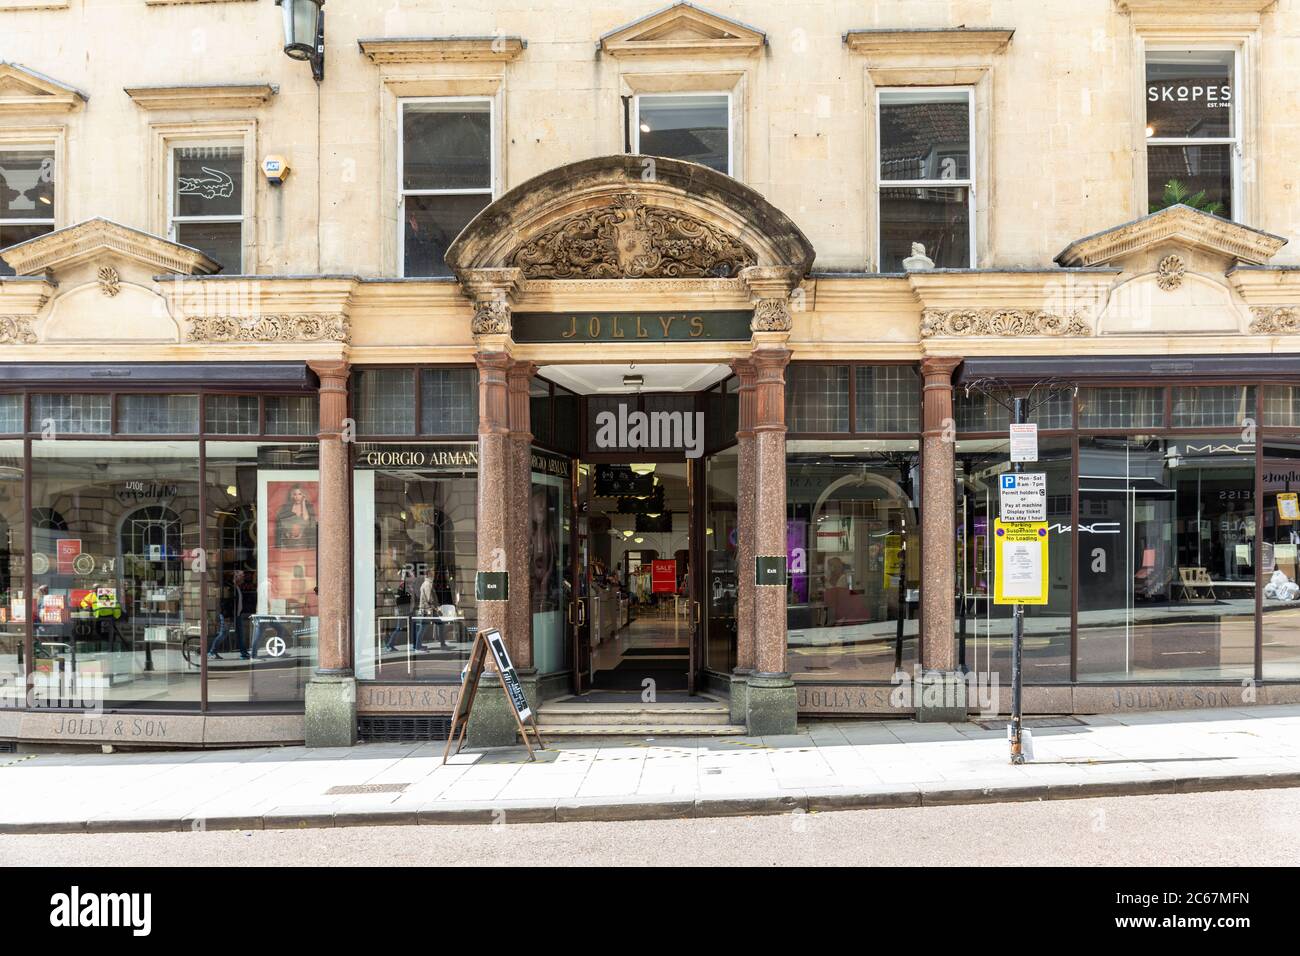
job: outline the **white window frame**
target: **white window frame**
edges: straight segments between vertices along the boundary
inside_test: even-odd
[[[1143,115],[1142,131],[1145,147],[1160,146],[1166,147],[1226,145],[1230,147],[1231,163],[1231,221],[1243,222],[1242,194],[1244,110],[1243,112],[1242,52],[1240,47],[1221,42],[1181,43],[1160,42],[1144,46],[1141,66]],[[1232,112],[1232,136],[1207,138],[1185,137],[1146,137],[1149,78],[1147,68],[1150,54],[1171,53],[1232,53],[1233,87]],[[1153,200],[1150,194],[1149,151],[1144,148],[1143,161],[1146,183],[1146,202],[1141,215],[1147,215]]]
[[[977,148],[975,118],[976,109],[975,88],[972,84],[947,86],[891,86],[877,87],[875,91],[875,178],[877,186],[875,198],[876,224],[874,245],[877,268],[883,265],[883,218],[880,195],[884,190],[902,188],[941,188],[964,187],[968,189],[968,268],[977,268],[977,217],[976,194]],[[892,93],[963,93],[966,97],[968,112],[968,177],[964,179],[942,180],[886,180],[882,178],[883,130],[881,119],[882,96]]]
[[[244,261],[248,212],[245,208],[247,191],[246,184],[242,184],[239,192],[241,213],[237,215],[179,216],[175,214],[175,191],[176,177],[175,154],[178,149],[226,148],[235,147],[241,148],[241,163],[244,179],[248,178],[248,164],[247,145],[244,139],[213,138],[215,139],[180,140],[167,143],[166,214],[167,236],[170,241],[179,243],[176,225],[195,223],[221,223],[236,222],[240,224],[240,235],[239,244],[240,260],[237,270],[232,271],[226,263],[221,263],[223,274],[243,275],[245,266]]]
[[[736,130],[733,91],[721,89],[711,90],[699,90],[691,89],[678,92],[635,93],[633,101],[632,132],[632,149],[635,154],[641,154],[640,138],[641,134],[641,104],[643,99],[678,99],[690,97],[724,96],[727,103],[727,176],[734,176],[735,164],[735,148]]]
[[[487,195],[489,203],[495,198],[498,173],[497,139],[498,133],[498,122],[496,98],[488,95],[402,97],[398,99],[397,128],[397,186],[398,190],[397,249],[399,264],[399,277],[407,277],[405,255],[405,230],[406,226],[405,205],[407,196]],[[433,103],[471,103],[487,105],[489,116],[489,160],[488,185],[484,187],[449,189],[405,189],[404,184],[404,159],[405,153],[404,116],[407,105],[424,105]]]
[[[29,143],[14,141],[0,141],[0,154],[27,151],[48,151],[52,154],[54,166],[54,200],[48,217],[7,218],[0,220],[0,224],[7,226],[39,226],[48,225],[51,232],[56,230],[57,214],[62,188],[60,184],[60,150],[57,143],[49,140],[35,140]]]

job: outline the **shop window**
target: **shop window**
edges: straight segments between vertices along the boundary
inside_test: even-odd
[[[23,396],[18,394],[0,395],[0,433],[14,434],[23,433]]]
[[[1254,677],[1256,559],[1255,450],[1217,436],[1161,438],[1136,435],[1128,437],[1080,437],[1079,466],[1080,533],[1077,542],[1079,567],[1078,664],[1080,680],[1211,680]]]
[[[544,445],[552,444],[552,417],[551,385],[545,380],[535,377],[529,382],[529,416],[530,426],[535,442]]]
[[[137,394],[118,396],[118,406],[117,431],[123,434],[150,435],[196,434],[199,429],[198,395]]]
[[[732,142],[731,97],[729,93],[687,94],[638,94],[635,98],[635,115],[632,139],[634,153],[696,162],[728,175],[732,173]]]
[[[954,393],[954,415],[958,430],[966,432],[1006,432],[1012,419],[1012,394],[992,395],[975,389],[968,394],[964,387],[958,386]],[[1027,420],[1043,429],[1069,429],[1073,427],[1073,392],[1068,389],[1058,389],[1045,396],[1038,392],[1028,402]]]
[[[566,653],[565,603],[566,597],[564,586],[569,557],[569,531],[572,484],[568,474],[569,461],[534,448],[533,458],[549,462],[550,468],[532,471],[529,517],[530,547],[529,566],[534,666],[540,674],[564,670]]]
[[[0,706],[22,706],[25,669],[24,643],[25,639],[26,604],[24,573],[26,565],[24,479],[25,472],[23,444],[21,440],[0,441]]]
[[[736,666],[737,644],[737,620],[738,478],[739,458],[737,448],[732,447],[708,458],[706,462],[704,550],[705,566],[705,666],[711,670],[728,674]],[[628,571],[634,570],[629,552]]]
[[[921,386],[917,370],[911,366],[858,366],[855,371],[856,430],[860,432],[920,432]]]
[[[1300,387],[1283,385],[1263,385],[1261,423],[1266,426],[1277,426],[1292,427],[1300,425]]]
[[[444,261],[447,248],[469,221],[491,201],[494,181],[494,120],[491,100],[485,98],[457,97],[432,99],[408,99],[400,101],[400,162],[402,241],[402,276],[443,276],[451,274]]]
[[[1107,387],[1082,390],[1080,394],[1079,426],[1084,429],[1114,429],[1160,427],[1164,425],[1164,389],[1141,387]]]
[[[316,396],[267,396],[265,400],[265,435],[315,437],[319,430],[319,404]]]
[[[259,398],[255,396],[237,395],[210,395],[205,398],[204,420],[204,429],[208,434],[225,435],[257,435],[260,430]]]
[[[1263,585],[1262,606],[1263,615],[1262,676],[1265,680],[1300,680],[1300,524],[1293,506],[1300,491],[1300,437],[1293,435],[1265,440],[1263,455],[1263,524],[1260,548],[1260,581]]]
[[[849,431],[849,365],[833,365],[791,364],[786,370],[786,419],[788,430],[795,433],[836,433]]]
[[[1146,118],[1148,202],[1151,213],[1179,203],[1230,219],[1236,214],[1241,150],[1236,53],[1223,50],[1149,50],[1146,56]]]
[[[427,435],[473,435],[478,433],[478,373],[476,368],[453,368],[449,369],[425,369],[420,372],[421,390],[421,433]]]
[[[208,644],[208,706],[301,702],[317,661],[320,588],[333,585],[318,579],[318,527],[321,515],[317,450],[314,444],[208,441],[206,448],[206,513],[208,548],[206,609]]]
[[[957,441],[956,446],[957,514],[956,575],[957,597],[956,644],[959,663],[981,675],[997,673],[1001,682],[1011,681],[1012,606],[993,604],[994,522],[999,513],[998,475],[1011,469],[1009,442],[1004,438]],[[1025,606],[1024,680],[1028,683],[1068,682],[1070,678],[1071,618],[1071,483],[1072,443],[1065,437],[1039,441],[1039,460],[1031,468],[1047,474],[1047,518],[1049,526],[1048,604]]]
[[[172,241],[198,249],[220,264],[226,275],[243,273],[244,183],[244,148],[242,143],[187,143],[173,146],[169,149],[168,234]]]
[[[30,430],[41,433],[45,437],[54,438],[60,435],[90,434],[109,434],[111,426],[111,396],[104,394],[57,394],[35,393],[30,396]]]
[[[478,622],[474,588],[477,565],[476,514],[477,480],[473,445],[428,445],[418,446],[427,453],[439,450],[438,463],[396,468],[370,465],[371,460],[382,463],[383,456],[360,455],[354,474],[355,646],[357,676],[362,679],[456,681],[467,657]],[[380,452],[390,447],[378,444],[367,446]],[[394,446],[395,451],[406,451],[412,446]]]
[[[1172,403],[1172,427],[1243,427],[1247,419],[1255,420],[1255,386],[1195,386],[1173,388]]]
[[[415,372],[410,369],[369,369],[357,371],[354,376],[356,406],[355,411],[359,432],[369,435],[414,435],[416,413]]]
[[[197,708],[200,697],[202,599],[196,552],[203,508],[199,492],[199,447],[197,442],[33,441],[31,478],[34,506],[61,514],[60,522],[32,522],[33,668],[38,687],[64,696],[102,696],[110,706]]]
[[[55,150],[50,147],[0,148],[0,250],[51,232],[55,229]],[[0,258],[0,276],[13,275],[13,270]]]
[[[879,223],[878,259],[880,272],[902,272],[904,260],[912,254],[912,243],[923,243],[927,254],[939,268],[974,268],[975,262],[973,199],[974,190],[973,93],[969,88],[909,88],[878,91]]]
[[[808,678],[888,681],[898,669],[910,669],[917,661],[918,614],[920,603],[920,461],[916,441],[885,442],[881,451],[867,454],[833,442],[787,441],[788,660],[790,672]]]

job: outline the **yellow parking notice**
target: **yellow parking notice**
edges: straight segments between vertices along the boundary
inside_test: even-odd
[[[995,576],[994,603],[1000,605],[1042,605],[1048,602],[1048,527],[1046,522],[1004,522],[994,519]]]
[[[1293,521],[1300,520],[1300,497],[1295,492],[1290,493],[1284,492],[1277,495],[1277,507],[1279,518],[1284,521]]]

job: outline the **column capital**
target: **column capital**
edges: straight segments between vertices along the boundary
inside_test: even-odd
[[[751,352],[751,360],[755,369],[754,408],[753,428],[756,432],[785,430],[785,370],[793,352],[781,347],[758,348]]]
[[[507,341],[511,332],[510,318],[512,306],[523,279],[522,269],[514,268],[484,268],[463,270],[459,276],[461,290],[474,304],[475,311],[470,330],[477,340],[501,336]]]
[[[347,414],[348,381],[350,372],[350,364],[345,360],[311,360],[306,364],[317,374],[319,381],[319,406],[318,439],[334,439],[341,436]]]
[[[789,266],[751,266],[740,271],[739,277],[747,289],[754,304],[751,331],[755,333],[788,333],[792,327],[792,320],[790,302],[791,293],[799,284],[801,277],[800,269]]]
[[[730,366],[739,379],[738,395],[739,415],[736,435],[738,439],[752,438],[754,434],[756,374],[752,359],[748,357],[732,359]]]
[[[921,373],[925,381],[926,387],[942,384],[951,385],[951,375],[964,360],[962,356],[925,355],[921,361]]]
[[[512,438],[529,443],[532,439],[530,407],[530,393],[531,381],[539,366],[530,361],[512,360],[507,371],[508,407],[509,430]]]

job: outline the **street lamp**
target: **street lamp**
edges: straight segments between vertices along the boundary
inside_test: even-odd
[[[324,20],[323,7],[325,0],[276,0],[276,4],[282,8],[284,33],[284,53],[292,59],[310,61],[314,79],[319,83],[324,77]]]

